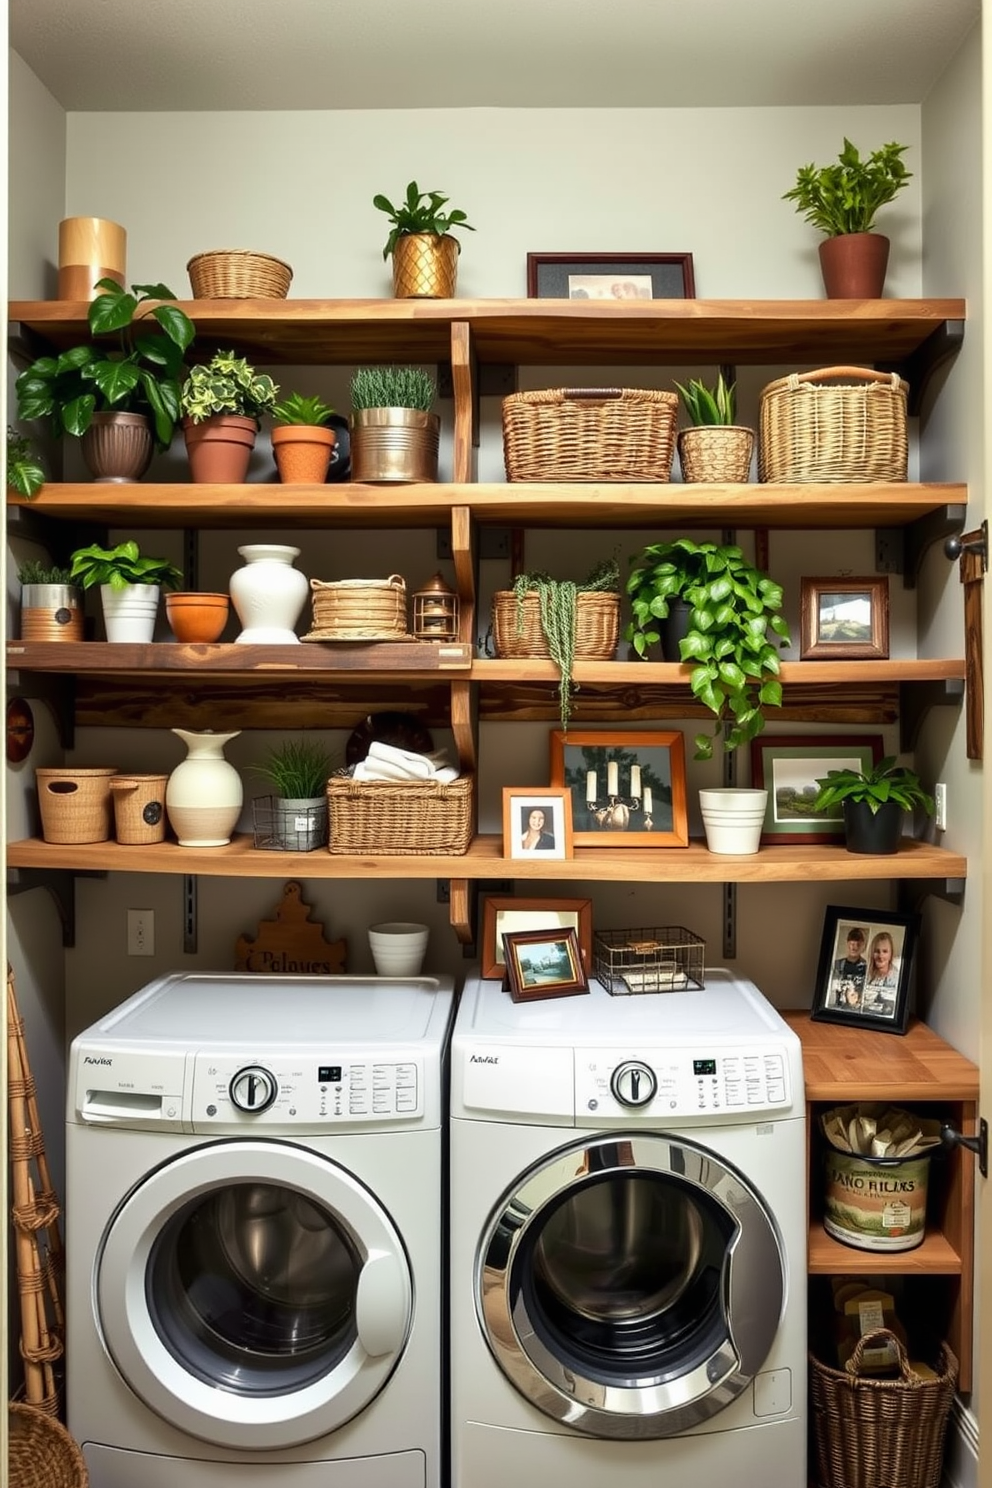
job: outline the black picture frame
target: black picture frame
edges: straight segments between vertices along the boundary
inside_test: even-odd
[[[920,920],[917,914],[856,907],[826,906],[811,1019],[900,1035],[905,1034],[909,1023],[910,981]],[[857,970],[859,961],[864,963],[862,971]]]
[[[640,299],[690,299],[696,296],[692,255],[688,253],[527,253],[527,298],[588,299],[626,303]],[[601,280],[603,292],[583,295],[573,293],[580,287],[594,288],[593,284],[582,286],[569,282],[576,279]],[[637,292],[618,293],[613,290],[613,284],[633,286]]]

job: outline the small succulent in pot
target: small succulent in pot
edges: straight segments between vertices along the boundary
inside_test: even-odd
[[[280,425],[314,427],[325,426],[334,413],[333,407],[327,404],[317,395],[307,396],[295,391],[285,396],[273,405],[271,411],[273,419]]]
[[[202,423],[214,415],[227,414],[253,419],[258,426],[263,415],[271,413],[276,403],[279,389],[269,374],[258,373],[244,357],[238,357],[231,351],[217,351],[209,362],[191,367],[182,388],[181,399],[182,413],[194,424]]]

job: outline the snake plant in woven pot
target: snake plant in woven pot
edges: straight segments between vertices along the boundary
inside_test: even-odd
[[[691,426],[680,430],[677,443],[683,480],[688,483],[744,483],[748,481],[754,445],[754,430],[736,423],[736,383],[726,383],[722,371],[711,388],[699,379],[691,379],[687,385],[675,384]]]

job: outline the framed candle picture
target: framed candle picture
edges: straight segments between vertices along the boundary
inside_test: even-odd
[[[571,793],[574,846],[681,847],[689,846],[684,739],[680,731],[569,731],[554,730],[550,737],[550,771],[552,786],[564,787]]]

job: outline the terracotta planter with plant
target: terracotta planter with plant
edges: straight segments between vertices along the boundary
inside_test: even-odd
[[[891,141],[864,158],[846,136],[837,162],[823,168],[810,164],[800,168],[795,186],[782,197],[793,202],[806,221],[827,236],[820,246],[820,261],[827,297],[843,299],[880,298],[883,292],[889,252],[889,238],[875,232],[875,217],[880,208],[892,201],[912,176],[901,159],[909,147]]]
[[[896,756],[887,756],[866,771],[832,770],[816,782],[820,788],[812,810],[817,813],[841,806],[844,815],[846,847],[853,854],[891,855],[897,853],[907,815],[919,807],[928,817],[934,814],[934,800],[915,771],[897,764]]]
[[[84,589],[99,587],[108,643],[147,643],[153,640],[159,600],[162,591],[176,588],[181,581],[181,571],[167,559],[142,556],[136,542],[129,540],[109,550],[94,544],[71,554],[70,577]]]
[[[691,379],[687,385],[675,384],[692,426],[679,432],[677,443],[683,478],[686,483],[747,483],[749,476],[754,445],[754,429],[736,424],[736,383],[726,383],[722,371],[712,389],[698,379]]]
[[[431,410],[437,394],[436,383],[428,373],[416,367],[391,366],[357,369],[351,381],[350,455],[352,480],[371,483],[437,481],[440,420]]]
[[[308,397],[294,391],[275,404],[272,410],[274,425],[272,432],[273,454],[281,482],[288,485],[325,483],[337,438],[335,430],[326,426],[335,410],[315,395]]]
[[[405,199],[396,206],[382,194],[374,195],[373,205],[385,213],[392,224],[383,252],[384,262],[393,257],[393,291],[396,298],[452,298],[455,294],[460,243],[449,231],[454,227],[464,230],[473,230],[464,212],[458,209],[445,210],[449,198],[437,191],[422,192],[415,180],[408,184]]]
[[[192,367],[180,390],[184,435],[192,478],[196,483],[241,484],[246,478],[262,416],[273,411],[279,388],[267,374],[260,374],[243,358],[230,351],[219,351],[206,363]]]

